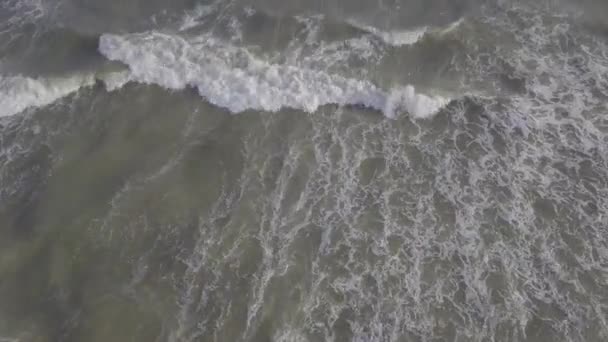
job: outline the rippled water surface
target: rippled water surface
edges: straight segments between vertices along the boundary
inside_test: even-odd
[[[0,0],[0,341],[374,341],[608,341],[608,23],[608,5],[604,1],[544,0],[323,0],[177,0]]]

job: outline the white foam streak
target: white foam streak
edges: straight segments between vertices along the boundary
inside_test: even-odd
[[[0,14],[5,15],[10,14],[9,18],[0,23],[0,32],[9,31],[26,24],[35,22],[44,16],[46,13],[45,3],[40,0],[6,0],[0,3],[0,10],[3,10]]]
[[[288,65],[272,64],[254,56],[245,49],[233,46],[207,36],[196,41],[189,41],[178,36],[153,32],[120,36],[108,34],[101,37],[99,51],[109,59],[122,62],[129,66],[133,80],[141,83],[154,84],[170,89],[196,88],[203,97],[213,104],[235,113],[251,110],[278,111],[283,108],[294,108],[313,113],[321,106],[330,104],[363,106],[381,111],[388,117],[395,117],[399,110],[407,110],[413,117],[422,118],[431,116],[447,103],[446,99],[417,94],[412,86],[386,91],[365,80],[358,80],[330,74],[323,71]]]
[[[180,26],[180,31],[184,31],[200,25],[204,19],[217,10],[217,6],[222,2],[220,1],[214,1],[213,3],[205,5],[198,5],[192,10],[185,13]]]

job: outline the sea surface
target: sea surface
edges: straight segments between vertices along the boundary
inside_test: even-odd
[[[595,0],[0,0],[0,342],[108,341],[153,342],[255,342],[608,341],[608,1]]]

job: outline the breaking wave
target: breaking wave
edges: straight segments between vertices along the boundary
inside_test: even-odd
[[[132,80],[143,83],[154,84],[170,89],[196,88],[201,95],[211,103],[235,113],[251,110],[277,111],[283,108],[292,108],[314,113],[320,106],[331,104],[362,106],[383,112],[389,118],[395,117],[403,109],[415,118],[425,118],[434,114],[449,102],[446,98],[417,93],[412,85],[385,90],[368,81],[349,78],[317,70],[289,65],[273,64],[260,59],[243,48],[232,46],[211,37],[188,40],[179,36],[155,32],[124,35],[107,34],[100,37],[99,51],[110,60],[122,62],[129,67]]]

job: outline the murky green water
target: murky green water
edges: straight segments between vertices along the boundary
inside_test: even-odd
[[[291,1],[176,2],[14,1],[0,1],[0,111],[0,172],[0,341],[604,341],[607,333],[608,187],[608,53],[606,27],[597,16],[607,10],[602,2],[460,1],[305,2]]]

